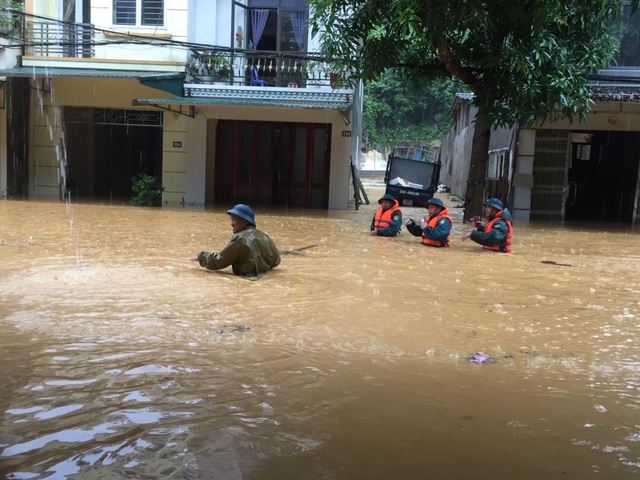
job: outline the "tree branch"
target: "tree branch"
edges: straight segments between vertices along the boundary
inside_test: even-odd
[[[477,93],[476,86],[477,79],[469,70],[459,65],[455,60],[447,42],[443,35],[438,36],[438,37],[436,46],[445,68],[450,74],[458,78],[468,86],[473,93]]]

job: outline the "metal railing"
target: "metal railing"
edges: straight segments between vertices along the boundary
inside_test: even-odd
[[[297,53],[269,51],[241,50],[226,51],[218,49],[205,50],[201,49],[192,49],[186,65],[186,83],[223,83],[227,85],[244,85],[251,86],[307,88],[327,86],[338,88],[348,85],[348,79],[345,74],[339,75],[332,66],[331,62],[320,57],[316,54],[303,52]]]
[[[340,73],[333,63],[313,52],[290,52],[262,51],[215,47],[208,49],[192,49],[188,52],[185,67],[187,83],[205,84],[218,82],[228,85],[244,85],[251,86],[307,88],[320,87],[349,88],[349,78],[347,72]],[[23,24],[22,34],[25,55],[53,57],[80,58],[95,58],[96,33],[93,25],[43,21],[28,21]]]
[[[26,47],[24,52],[28,55],[54,57],[89,58],[94,57],[94,33],[93,26],[89,24],[70,24],[55,22],[34,21],[26,23],[23,34]]]

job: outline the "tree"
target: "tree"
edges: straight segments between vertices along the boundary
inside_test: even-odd
[[[428,142],[441,138],[451,126],[451,119],[448,113],[453,95],[458,91],[467,89],[458,81],[443,79],[435,82],[415,84],[406,80],[397,69],[386,69],[378,80],[369,81],[365,84],[364,95],[363,136],[366,144],[378,145],[384,147],[391,147],[399,140],[419,140]]]
[[[525,125],[551,118],[584,119],[589,112],[590,104],[587,76],[608,63],[616,52],[616,41],[610,30],[612,22],[621,15],[625,0],[311,0],[313,11],[311,22],[314,33],[319,33],[325,56],[350,68],[354,79],[376,80],[387,67],[396,67],[420,83],[444,77],[457,77],[474,93],[473,101],[478,109],[465,202],[465,216],[480,214],[482,208],[491,126]],[[639,0],[633,0],[635,10]]]

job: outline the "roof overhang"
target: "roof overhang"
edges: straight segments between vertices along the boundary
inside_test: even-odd
[[[291,107],[319,109],[332,109],[351,110],[353,103],[353,92],[349,90],[325,90],[310,88],[289,88],[216,85],[186,84],[184,88],[185,96],[180,98],[142,99],[135,100],[141,104],[160,103],[165,104],[169,103],[187,105],[237,105],[258,106]]]
[[[142,85],[161,90],[180,97],[183,93],[183,87],[185,75],[183,72],[162,72],[131,70],[97,69],[89,69],[71,68],[23,66],[0,70],[0,76],[30,78],[34,79],[43,78],[61,77],[92,78],[104,78],[137,79]]]
[[[636,103],[640,102],[640,84],[632,85],[608,84],[601,83],[588,85],[591,100],[595,102]]]

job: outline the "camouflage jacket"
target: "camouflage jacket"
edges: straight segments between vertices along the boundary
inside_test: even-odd
[[[269,236],[253,227],[249,226],[244,230],[232,235],[230,241],[222,251],[210,253],[203,251],[198,254],[198,260],[201,266],[211,270],[219,270],[231,265],[234,275],[256,275],[267,271],[279,265],[280,261],[280,256],[276,246]]]

